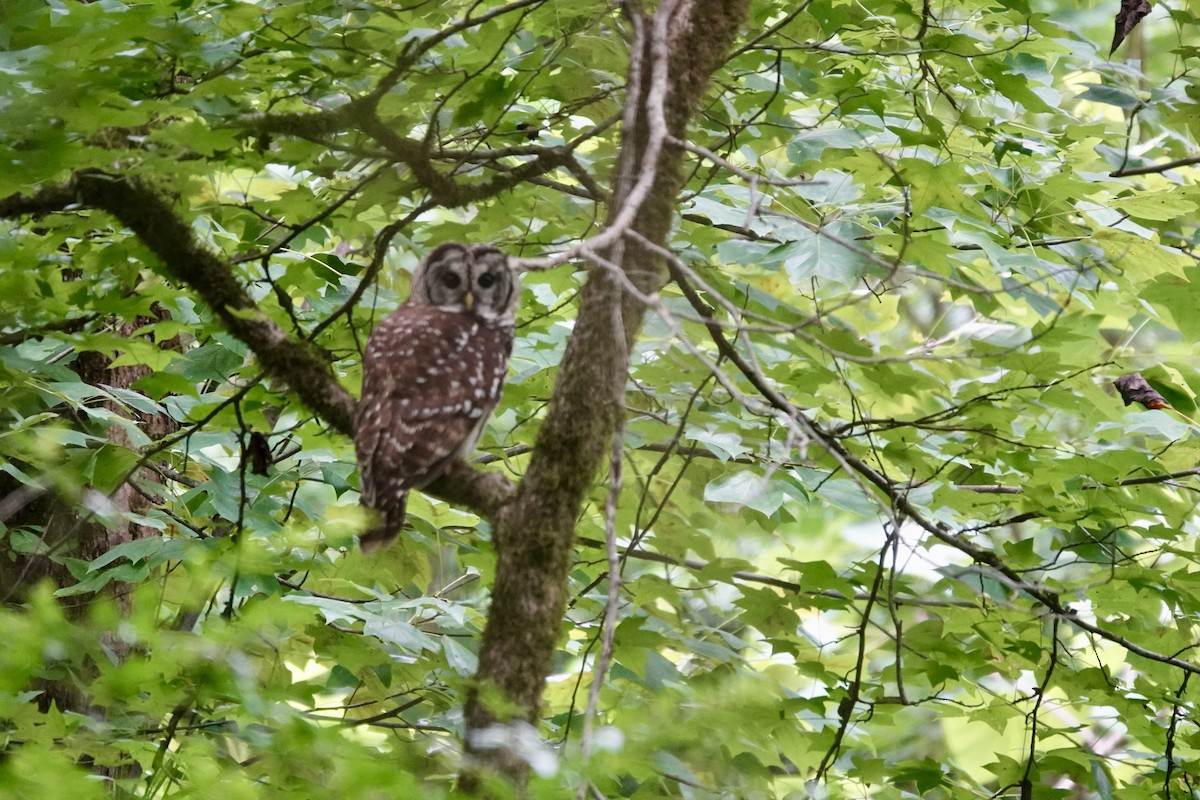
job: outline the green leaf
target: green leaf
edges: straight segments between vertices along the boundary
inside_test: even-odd
[[[1078,95],[1079,99],[1115,106],[1125,111],[1131,111],[1141,105],[1141,100],[1134,94],[1115,86],[1098,84],[1084,84],[1084,90]]]
[[[767,477],[748,471],[740,471],[725,479],[712,482],[705,487],[704,498],[706,502],[726,503],[750,507],[768,516],[774,514],[789,499],[803,497],[803,493],[787,481],[785,476]]]

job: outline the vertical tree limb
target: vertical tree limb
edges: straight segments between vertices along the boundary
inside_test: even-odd
[[[562,623],[575,520],[624,410],[619,402],[626,380],[628,350],[641,323],[645,308],[621,290],[622,281],[609,270],[594,268],[581,294],[580,311],[560,367],[554,395],[525,476],[512,502],[502,507],[493,521],[499,562],[475,685],[467,704],[467,749],[481,769],[499,772],[520,784],[528,768],[512,750],[485,745],[481,733],[498,722],[535,722]],[[637,203],[636,215],[617,199],[608,211],[609,227],[627,226],[658,246],[666,241],[682,181],[682,150],[661,147],[665,135],[684,137],[714,70],[722,63],[746,15],[746,0],[663,2],[651,18],[632,4],[626,7],[636,27],[645,31],[632,58],[627,113],[613,196]],[[629,240],[606,247],[598,258],[615,264],[643,294],[658,291],[668,278],[662,261],[649,249]],[[622,303],[623,331],[613,329],[613,304]],[[463,782],[466,788],[477,787],[477,775],[467,774]]]

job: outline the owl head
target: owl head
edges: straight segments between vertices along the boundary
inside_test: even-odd
[[[509,319],[513,317],[518,300],[519,288],[517,277],[504,253],[490,245],[467,245],[456,243],[445,243],[435,248],[422,262],[414,274],[409,303],[434,306],[448,310],[473,314],[488,319]]]

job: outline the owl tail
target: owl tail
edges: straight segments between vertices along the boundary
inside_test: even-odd
[[[361,534],[359,538],[361,548],[364,554],[371,555],[391,545],[398,537],[403,528],[406,517],[406,504],[407,494],[403,494],[394,508],[381,509],[376,512],[378,524]]]

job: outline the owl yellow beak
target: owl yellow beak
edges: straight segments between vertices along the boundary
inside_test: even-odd
[[[464,293],[463,302],[468,312],[472,312],[476,301],[473,292],[468,290]]]

